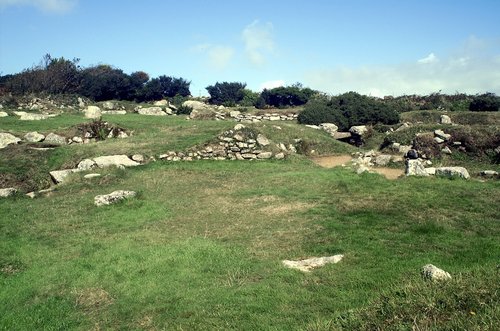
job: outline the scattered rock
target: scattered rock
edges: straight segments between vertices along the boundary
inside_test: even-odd
[[[122,167],[137,166],[141,164],[132,160],[126,155],[112,155],[110,156],[104,156],[98,157],[93,159],[99,168],[102,168],[112,166]]]
[[[6,188],[0,189],[0,198],[3,198],[8,197],[14,195],[17,191],[17,189],[10,187],[12,188]]]
[[[352,126],[349,130],[349,132],[355,135],[362,136],[368,131],[368,130],[367,126],[363,125],[359,126]]]
[[[499,175],[500,174],[496,171],[492,170],[485,170],[480,172],[480,175],[484,177],[495,177]]]
[[[109,205],[116,203],[125,199],[130,198],[136,196],[136,192],[132,191],[120,190],[118,190],[106,195],[99,195],[94,198],[94,203],[96,206],[100,206]]]
[[[136,154],[132,155],[131,159],[136,162],[142,163],[145,160],[143,155],[141,154]]]
[[[104,109],[109,110],[114,110],[115,108],[115,104],[111,101],[105,101],[102,106],[103,106]]]
[[[66,138],[64,137],[53,133],[49,133],[45,138],[44,142],[49,144],[58,145],[65,145],[66,143]]]
[[[0,111],[0,117],[5,117],[9,116],[8,113],[4,112],[5,111]]]
[[[43,141],[45,138],[45,136],[35,131],[34,132],[30,132],[25,135],[24,138],[27,142],[29,142],[34,143]]]
[[[333,137],[338,130],[338,126],[332,123],[321,123],[319,126],[320,128],[328,133]]]
[[[149,107],[147,108],[139,108],[137,112],[142,115],[157,116],[166,116],[167,114],[163,111],[161,107]]]
[[[285,267],[299,270],[303,272],[310,272],[312,269],[324,266],[325,264],[332,263],[338,263],[343,259],[344,255],[333,255],[335,256],[323,257],[315,257],[303,260],[294,261],[290,260],[283,260],[282,262]]]
[[[406,164],[405,175],[408,176],[421,176],[425,177],[430,175],[426,172],[426,171],[421,161],[417,159],[408,159],[407,161],[406,159]]]
[[[471,178],[466,168],[462,167],[439,167],[441,168],[436,168],[436,172],[435,175],[439,177],[445,177],[450,178],[455,177],[460,178],[467,179]]]
[[[452,278],[450,274],[447,272],[431,264],[426,264],[428,265],[423,266],[421,272],[422,277],[426,280],[433,281],[437,281],[448,280]]]
[[[264,135],[261,134],[258,134],[257,139],[256,139],[258,144],[261,146],[267,146],[271,143],[270,142]]]
[[[101,119],[102,115],[101,110],[99,107],[95,106],[89,106],[85,109],[84,114],[85,118],[94,119]]]
[[[85,159],[81,161],[77,166],[78,171],[87,171],[93,169],[97,167],[97,165],[95,161],[90,159]]]
[[[434,134],[435,136],[440,138],[445,141],[449,141],[451,139],[451,135],[450,134],[446,134],[443,130],[438,129],[434,131]]]
[[[16,144],[20,142],[22,140],[9,133],[0,133],[0,149],[2,149],[11,144]]]
[[[451,155],[452,153],[451,149],[447,146],[446,146],[440,151],[445,154]]]
[[[375,162],[374,162],[376,166],[385,166],[389,164],[391,162],[392,156],[387,154],[382,154],[375,157]]]
[[[440,123],[443,124],[452,124],[451,118],[449,116],[445,115],[441,115],[440,119]]]
[[[84,175],[85,180],[86,179],[90,179],[94,178],[101,177],[101,174],[97,173],[92,173]]]
[[[49,172],[49,173],[53,179],[56,184],[62,183],[66,178],[70,174],[75,172],[75,169],[66,169],[64,170],[57,170]]]

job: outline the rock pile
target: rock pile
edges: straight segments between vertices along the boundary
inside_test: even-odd
[[[183,160],[188,161],[204,159],[205,160],[261,160],[273,158],[280,159],[284,158],[286,153],[292,153],[296,151],[294,145],[289,145],[288,148],[282,143],[275,146],[281,150],[275,154],[270,149],[271,142],[264,136],[255,132],[241,124],[237,124],[233,130],[228,130],[218,137],[217,141],[206,145],[200,149],[194,149],[187,152],[169,152],[158,157],[168,161],[178,161]]]

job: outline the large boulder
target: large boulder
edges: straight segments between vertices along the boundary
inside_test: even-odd
[[[450,274],[447,272],[431,264],[426,264],[428,265],[423,266],[421,272],[422,277],[426,280],[435,281],[439,281],[448,280],[452,278]]]
[[[142,115],[157,116],[166,116],[167,114],[163,111],[161,107],[150,107],[146,108],[139,108],[137,111],[138,113]]]
[[[189,107],[193,109],[193,111],[202,111],[211,109],[211,107],[203,102],[191,100],[190,100],[183,102],[182,106],[183,105],[185,107]]]
[[[95,205],[99,207],[99,206],[110,205],[126,199],[129,198],[136,196],[136,192],[132,191],[120,190],[118,190],[106,195],[99,195],[94,198],[94,201]]]
[[[429,176],[429,175],[425,169],[425,168],[420,160],[416,159],[417,160],[409,159],[407,161],[406,159],[406,164],[405,175],[408,176],[421,176],[425,177]]]
[[[152,104],[155,106],[162,107],[168,107],[169,105],[169,104],[168,100],[163,99],[161,100],[156,101]]]
[[[84,114],[85,118],[94,119],[100,119],[102,115],[101,109],[99,107],[95,106],[89,106],[84,110]]]
[[[93,159],[99,168],[109,167],[112,166],[122,167],[137,166],[141,164],[132,160],[126,155],[112,155],[110,156],[104,156],[98,157]]]
[[[2,149],[11,144],[16,144],[20,142],[22,140],[9,133],[0,133],[0,149]]]
[[[34,132],[30,132],[25,135],[24,138],[27,142],[35,143],[36,142],[40,142],[44,140],[45,138],[45,136],[35,131]]]
[[[49,133],[45,138],[44,142],[49,144],[60,145],[65,145],[66,143],[66,138],[62,136],[53,133]]]
[[[436,175],[437,177],[441,177],[454,178],[452,177],[459,178],[467,179],[471,178],[466,168],[462,167],[438,167],[440,168],[436,168],[435,176]]]

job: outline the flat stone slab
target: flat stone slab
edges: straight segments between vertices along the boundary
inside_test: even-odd
[[[325,264],[332,263],[338,263],[343,259],[344,255],[340,254],[336,255],[327,257],[315,257],[303,260],[294,261],[290,260],[283,260],[282,262],[285,267],[299,270],[303,272],[310,272],[312,269],[324,266]]]
[[[0,133],[0,149],[2,149],[11,144],[16,144],[20,142],[21,140],[21,139],[9,133]]]
[[[49,173],[55,182],[57,184],[62,183],[66,178],[66,177],[72,173],[76,172],[75,169],[67,169],[63,170],[57,170],[49,172]]]
[[[132,160],[126,155],[112,155],[110,156],[104,156],[98,157],[93,159],[99,168],[102,168],[111,166],[115,166],[119,167],[122,166],[124,167],[137,166],[141,164]]]
[[[125,199],[130,198],[136,196],[136,192],[132,191],[120,190],[118,190],[106,195],[99,195],[94,198],[94,204],[99,207],[99,206],[110,205],[116,203]]]

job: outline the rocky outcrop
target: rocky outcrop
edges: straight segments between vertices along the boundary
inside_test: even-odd
[[[94,204],[99,207],[100,206],[111,205],[129,198],[135,197],[137,192],[131,191],[122,190],[118,190],[106,195],[99,195],[94,198]]]
[[[421,272],[421,274],[424,280],[433,281],[441,281],[448,280],[452,278],[450,274],[447,272],[431,264],[426,264],[428,265],[423,266]]]
[[[283,260],[282,262],[285,267],[299,270],[303,272],[309,272],[313,269],[324,266],[325,264],[334,263],[338,263],[343,259],[344,255],[333,255],[335,256],[323,257],[315,257],[307,259],[294,261],[292,260]]]
[[[0,133],[0,149],[2,149],[11,144],[16,144],[20,142],[22,140],[9,133]]]
[[[435,175],[435,176],[439,177],[454,178],[460,178],[467,179],[471,178],[466,168],[462,167],[438,167],[440,168],[436,168]]]

